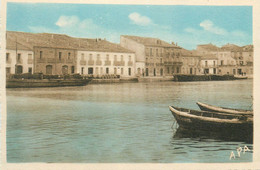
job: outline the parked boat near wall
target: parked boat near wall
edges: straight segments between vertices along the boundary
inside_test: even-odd
[[[211,75],[196,75],[180,74],[175,74],[174,76],[173,74],[174,81],[178,81],[182,82],[187,81],[218,81],[231,80],[235,80],[246,79],[245,77],[230,75],[213,75],[215,74]]]
[[[177,132],[180,131],[183,133],[201,136],[206,136],[220,139],[225,140],[246,141],[247,142],[252,143],[253,139],[253,118],[242,115],[237,115],[226,113],[214,112],[200,111],[182,108],[175,107],[170,105],[169,108],[177,122],[179,126]]]
[[[70,79],[66,80],[60,79],[44,79],[40,80],[34,79],[10,79],[6,81],[6,88],[27,88],[44,87],[56,87],[73,86],[83,86],[88,84],[90,80],[88,79]]]
[[[206,111],[222,112],[225,113],[238,114],[242,114],[253,115],[253,111],[251,110],[235,109],[231,108],[227,108],[223,107],[215,106],[200,102],[197,102],[197,104],[200,108],[201,110]]]

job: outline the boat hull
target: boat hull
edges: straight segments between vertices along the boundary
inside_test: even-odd
[[[44,79],[40,80],[30,79],[23,79],[25,80],[19,79],[12,79],[6,81],[6,88],[28,88],[45,87],[56,87],[73,86],[83,86],[89,83],[90,80],[86,79],[78,79],[74,80],[68,79],[69,80],[51,79]]]
[[[226,122],[218,122],[199,119],[195,117],[188,117],[178,114],[171,110],[171,111],[179,126],[178,130],[177,131],[178,136],[180,136],[180,134],[185,137],[189,136],[192,137],[199,137],[206,136],[211,138],[222,139],[220,140],[239,141],[243,141],[248,143],[252,143],[253,141],[253,123],[252,121]]]
[[[197,104],[201,110],[206,111],[221,112],[225,113],[238,114],[253,115],[253,111],[248,110],[236,109],[226,108],[210,105],[204,103],[198,102],[197,103]]]

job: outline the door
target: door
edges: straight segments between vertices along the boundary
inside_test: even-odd
[[[93,72],[93,68],[91,67],[89,68],[88,69],[88,74],[91,74],[92,76]]]
[[[22,74],[23,72],[23,66],[16,66],[16,74]]]
[[[46,68],[46,74],[48,75],[52,75],[52,65],[47,65]]]
[[[69,66],[66,65],[62,66],[62,74],[68,74],[68,67]]]

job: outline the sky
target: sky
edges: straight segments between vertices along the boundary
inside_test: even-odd
[[[170,43],[173,42],[186,49],[195,49],[197,45],[211,43],[220,46],[230,43],[242,46],[252,44],[252,6],[197,6],[157,5],[133,5],[77,4],[65,4],[19,3],[9,3],[7,5],[7,23],[6,27],[8,31],[18,31],[38,33],[43,32],[65,34],[75,37],[96,38],[105,38],[111,42],[120,43],[120,35],[133,35],[158,38]]]

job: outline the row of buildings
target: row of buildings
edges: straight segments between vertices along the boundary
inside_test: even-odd
[[[241,47],[232,44],[228,44],[222,47],[218,47],[212,44],[198,45],[196,50],[187,50],[178,46],[172,42],[171,44],[157,38],[144,37],[124,35],[120,36],[120,44],[112,43],[104,39],[96,39],[76,38],[61,34],[41,33],[31,33],[7,31],[6,36],[6,74],[36,73],[41,73],[49,75],[74,74],[77,73],[84,75],[99,75],[114,74],[122,77],[151,76],[171,76],[174,74],[248,74],[253,74],[253,46],[249,45]]]

